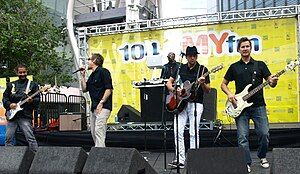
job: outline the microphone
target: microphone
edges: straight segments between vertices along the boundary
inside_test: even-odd
[[[185,53],[181,51],[180,54],[181,58],[182,57],[186,55]]]
[[[76,70],[71,74],[74,74],[80,71],[82,71],[86,69],[84,68],[80,68]]]
[[[0,66],[0,69],[7,69],[7,66],[3,65],[5,66]]]

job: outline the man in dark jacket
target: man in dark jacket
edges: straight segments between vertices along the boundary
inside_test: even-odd
[[[169,79],[169,77],[173,74],[174,74],[175,71],[176,73],[179,67],[179,63],[177,62],[176,62],[175,58],[175,54],[173,52],[169,52],[167,57],[168,59],[168,63],[164,65],[161,73],[161,78],[164,79]]]

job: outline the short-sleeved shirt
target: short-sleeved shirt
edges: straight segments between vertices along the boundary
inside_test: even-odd
[[[87,84],[87,91],[89,91],[92,103],[91,110],[94,111],[101,100],[104,94],[106,89],[113,89],[112,82],[112,80],[110,72],[106,69],[101,67],[97,67],[95,71],[91,73],[91,74],[88,79]],[[103,108],[107,109],[112,110],[112,93],[103,104]]]
[[[198,78],[202,76],[201,75],[206,73],[208,70],[205,66],[201,65],[197,62],[196,63],[196,64],[191,70],[188,66],[188,64],[184,64],[180,67],[179,74],[181,81],[184,82],[188,80],[189,81],[192,83],[197,79],[198,72],[199,67],[200,67],[199,76]],[[201,86],[198,87],[200,88],[198,88],[195,100],[193,100],[193,102],[198,103],[203,103],[203,90]],[[210,83],[210,79],[208,74],[205,78],[205,83],[208,84]],[[177,72],[173,73],[171,77],[175,79],[176,77],[176,73]]]
[[[260,61],[255,61],[252,57],[249,62],[247,64],[240,59],[240,60],[232,64],[231,65],[227,71],[224,77],[227,81],[235,81],[235,87],[236,89],[235,94],[237,94],[243,91],[245,87],[249,84],[253,84],[252,85],[249,89],[249,91],[253,89],[259,85],[263,83],[263,79],[267,79],[271,74],[267,66],[264,62]],[[263,91],[262,89],[255,94],[251,97],[249,98],[248,103],[253,101],[253,105],[251,107],[265,106],[266,105],[264,100]],[[254,62],[257,62],[257,70],[254,70]],[[254,83],[253,81],[254,78]]]

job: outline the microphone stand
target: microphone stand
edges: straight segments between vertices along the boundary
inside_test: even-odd
[[[198,147],[198,133],[197,129],[198,131],[197,126],[197,104],[198,103],[194,102],[194,124],[195,140],[195,149],[199,148]],[[197,77],[195,83],[196,83],[199,77],[199,76],[201,65],[199,64],[198,72],[197,73]],[[196,97],[199,86],[195,89],[194,93],[195,97]],[[202,76],[204,72],[204,70],[205,69],[203,65]],[[200,120],[199,121],[200,123]],[[200,140],[200,137],[199,138]]]
[[[227,143],[228,143],[232,146],[236,146],[224,136],[222,132],[223,128],[222,122],[217,120],[214,127],[217,127],[218,128],[218,132],[216,136],[213,141],[213,146],[215,147],[218,142],[218,146],[222,146],[220,141],[222,137]]]
[[[166,151],[167,150],[166,143],[166,121],[165,114],[166,102],[165,104],[166,98],[166,89],[165,91],[166,86],[166,82],[164,80],[166,75],[164,74],[166,73],[165,66],[163,66],[161,74],[161,79],[163,79],[163,87],[162,92],[163,96],[162,107],[162,123],[164,130],[163,135],[164,157],[164,171],[167,171],[167,164],[166,160],[167,156]]]
[[[197,106],[197,104],[195,101],[194,106],[194,120],[195,118],[194,123],[195,138],[195,149],[199,148],[197,146],[198,142],[197,144],[198,139],[197,134],[198,136],[197,131],[197,108],[196,110]]]
[[[174,112],[175,112],[175,115],[176,119],[175,117],[176,127],[176,145],[177,143],[176,150],[177,165],[176,170],[177,168],[177,173],[180,174],[179,159],[179,140],[178,136],[179,132],[178,127],[178,117],[179,113],[177,107]],[[175,94],[176,108],[178,105],[178,101],[177,84],[179,80],[178,78],[182,63],[183,57],[186,54],[182,53],[181,54],[180,53],[181,57],[181,58],[179,66],[176,74],[175,81],[174,90],[175,88]]]
[[[166,89],[166,84],[164,83],[166,83],[163,79],[163,90],[162,95],[163,93],[162,110],[162,123],[164,130],[163,136],[164,140],[163,144],[164,142],[164,171],[167,171],[166,152],[167,148],[166,147],[166,125],[165,110],[166,112],[165,106],[166,96],[165,91],[166,93],[165,87]],[[163,78],[164,80],[164,76],[162,76]]]

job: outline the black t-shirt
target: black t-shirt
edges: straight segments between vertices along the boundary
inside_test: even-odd
[[[253,84],[249,89],[249,91],[253,89],[262,83],[263,83],[263,79],[265,79],[271,75],[271,74],[267,66],[264,62],[260,61],[256,61],[258,70],[254,70],[254,63],[255,61],[252,57],[249,62],[247,64],[240,59],[240,60],[232,64],[231,65],[227,71],[224,77],[226,80],[231,81],[235,81],[235,90],[236,88],[235,94],[237,94],[243,91],[243,90],[248,84]],[[267,105],[265,103],[262,89],[255,94],[251,97],[249,98],[248,102],[253,102],[252,108],[253,107],[263,106]],[[252,83],[254,77],[255,81]]]
[[[191,70],[188,66],[188,64],[183,64],[180,68],[180,69],[179,73],[180,79],[183,83],[188,80],[191,83],[195,82],[196,78],[197,79],[198,69],[200,66],[199,76],[198,78],[202,76],[201,75],[206,73],[208,70],[205,66],[201,65],[197,62],[196,63],[196,64]],[[195,100],[193,102],[199,103],[203,103],[203,90],[201,86],[199,86],[196,96]],[[208,74],[205,78],[205,83],[208,84],[210,83],[210,79]],[[174,72],[171,77],[175,79],[176,77],[176,72]]]
[[[88,90],[92,101],[92,103],[91,110],[94,111],[102,98],[104,94],[106,89],[113,89],[112,82],[112,80],[110,72],[106,69],[101,67],[97,67],[95,71],[91,73],[91,74],[88,79],[87,84],[87,92]],[[103,108],[107,109],[112,110],[112,93],[105,102],[104,104],[103,102]]]

